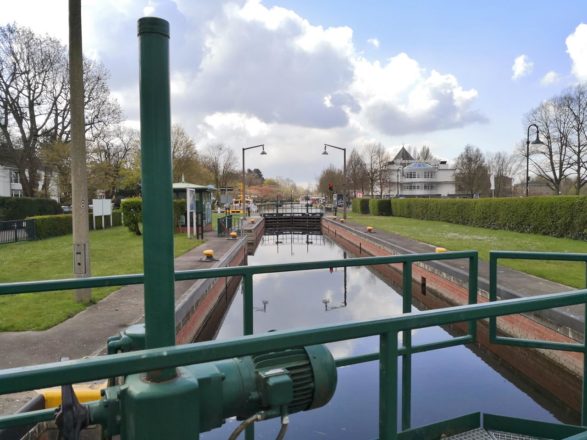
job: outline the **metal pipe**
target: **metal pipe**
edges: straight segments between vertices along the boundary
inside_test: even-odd
[[[140,46],[140,104],[142,181],[143,197],[144,289],[146,340],[146,348],[152,348],[175,345],[173,218],[171,162],[171,128],[170,105],[169,56],[169,22],[155,17],[143,17],[138,22],[138,34]],[[171,369],[161,378],[157,372],[150,373],[149,378],[153,380],[169,379]]]

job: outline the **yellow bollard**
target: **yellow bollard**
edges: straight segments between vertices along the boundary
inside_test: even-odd
[[[230,231],[230,236],[232,239],[236,239],[238,234],[236,233],[238,232],[233,231],[231,233]]]
[[[366,228],[368,233],[372,233],[373,231],[373,227],[371,226],[367,226],[367,228]]]
[[[442,247],[436,247],[435,250],[436,253],[443,253],[447,251],[447,249]]]
[[[345,223],[345,219],[343,218],[341,218],[340,221],[341,223]]]
[[[205,259],[213,259],[214,257],[214,250],[210,249],[207,249],[203,251],[203,255],[207,258]]]

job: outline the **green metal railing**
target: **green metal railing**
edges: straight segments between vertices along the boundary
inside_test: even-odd
[[[498,292],[498,260],[502,259],[519,260],[542,260],[576,262],[580,262],[585,263],[585,285],[587,289],[587,254],[567,253],[529,252],[493,251],[490,254],[490,266],[489,301],[498,301],[497,290]],[[490,343],[514,346],[528,348],[558,350],[584,353],[585,341],[583,344],[577,343],[562,343],[549,341],[500,336],[497,333],[497,317],[492,317],[489,321],[489,337]],[[585,399],[587,395],[587,382],[583,374],[582,391],[581,422],[584,426],[587,422],[587,403]],[[584,307],[583,334],[584,341],[587,334],[587,302]],[[583,372],[587,371],[587,356],[583,356]]]
[[[199,343],[153,349],[81,360],[61,362],[0,371],[0,393],[3,394],[65,384],[82,382],[147,371],[155,371],[179,366],[296,347],[374,336],[380,336],[379,354],[337,359],[337,366],[349,365],[379,359],[380,364],[379,417],[381,439],[397,439],[398,357],[453,345],[452,341],[415,346],[398,345],[398,334],[406,334],[415,329],[514,314],[587,303],[587,290],[580,291],[552,294],[540,297],[506,300],[494,303],[474,304],[404,315],[399,317],[362,322],[348,323],[303,330],[273,332],[268,334],[245,336],[228,341]],[[196,279],[213,273],[218,276],[233,276],[239,272],[247,272],[245,288],[252,292],[252,273],[261,273],[316,269],[337,266],[356,266],[360,263],[383,264],[383,260],[396,257],[374,257],[313,263],[233,268],[180,272],[176,274],[176,279]],[[0,428],[49,420],[54,417],[54,410],[43,410],[20,415],[0,417]],[[37,291],[49,290],[70,284],[73,280],[35,282]],[[425,254],[401,256],[409,260],[406,264],[434,258],[447,259],[450,255]],[[21,293],[25,286],[0,284],[0,293]],[[84,280],[87,286],[105,285],[105,278],[116,278],[119,282],[121,277],[103,277]],[[142,277],[138,275],[125,280],[135,282]],[[584,343],[580,352],[587,352]],[[252,318],[245,326],[252,326]]]

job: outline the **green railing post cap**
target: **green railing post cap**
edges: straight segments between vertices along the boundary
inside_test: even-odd
[[[138,37],[142,34],[149,33],[155,33],[160,34],[168,38],[170,37],[170,31],[169,22],[163,19],[156,17],[143,17],[138,20]]]

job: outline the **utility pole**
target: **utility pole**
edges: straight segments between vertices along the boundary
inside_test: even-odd
[[[84,98],[82,37],[81,14],[81,0],[69,0],[69,56],[70,88],[71,130],[72,219],[73,227],[73,273],[78,278],[85,278],[91,276],[90,265],[88,203],[85,131]],[[91,288],[81,288],[75,290],[75,301],[87,303],[91,300]]]

